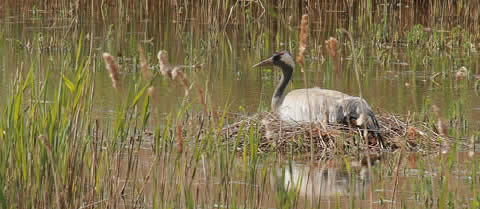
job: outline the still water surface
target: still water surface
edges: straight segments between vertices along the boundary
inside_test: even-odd
[[[274,25],[263,25],[259,27],[227,28],[223,31],[212,30],[208,25],[191,22],[176,23],[167,18],[163,20],[137,19],[124,23],[108,20],[86,19],[75,23],[49,14],[19,16],[14,12],[6,12],[0,18],[0,98],[7,98],[18,71],[26,72],[34,61],[36,52],[41,51],[34,74],[39,80],[48,77],[53,81],[60,78],[59,72],[72,66],[65,66],[66,60],[75,59],[76,50],[82,37],[82,55],[95,55],[96,81],[95,107],[99,118],[109,119],[115,103],[119,102],[100,57],[103,52],[109,52],[117,57],[122,66],[122,82],[127,82],[140,74],[136,52],[138,42],[145,48],[152,71],[157,69],[155,53],[162,49],[169,51],[170,62],[176,64],[189,64],[204,63],[203,68],[196,72],[186,72],[189,77],[205,86],[205,91],[211,102],[221,107],[229,103],[231,112],[251,114],[261,111],[268,111],[271,96],[281,74],[276,69],[256,70],[251,69],[252,65],[276,51],[289,50],[294,54],[297,49],[298,28]],[[445,175],[450,176],[448,191],[453,192],[459,206],[468,205],[472,197],[469,193],[469,174],[463,170],[471,164],[465,153],[460,152],[456,158],[458,165],[450,169],[438,165],[446,159],[444,155],[425,156],[407,153],[396,154],[386,154],[370,167],[360,162],[365,158],[358,157],[347,160],[356,163],[346,165],[343,158],[314,162],[291,159],[264,159],[257,169],[265,171],[266,175],[256,174],[249,178],[240,158],[233,169],[233,178],[226,181],[232,185],[230,193],[223,191],[219,171],[208,167],[216,165],[200,164],[183,171],[190,174],[189,169],[198,169],[190,187],[199,207],[228,207],[227,202],[219,203],[211,202],[219,196],[236,200],[239,205],[254,205],[264,208],[274,208],[286,203],[275,192],[287,188],[295,188],[300,198],[297,207],[310,207],[316,205],[326,208],[365,207],[382,207],[407,205],[411,208],[422,207],[437,207],[437,200],[440,184]],[[438,105],[446,118],[463,124],[457,127],[471,133],[480,129],[480,97],[474,88],[474,82],[480,72],[479,53],[464,53],[463,49],[448,49],[443,52],[432,52],[425,49],[410,49],[400,46],[389,49],[377,48],[359,28],[354,28],[356,43],[361,50],[360,64],[363,95],[376,111],[403,115],[429,112],[432,104]],[[307,85],[339,90],[353,95],[359,94],[352,66],[351,51],[332,26],[313,30],[306,61]],[[165,160],[155,160],[151,151],[146,148],[137,153],[140,160],[140,173],[148,173],[152,168],[162,170],[159,176],[153,176],[146,182],[145,197],[147,204],[156,195],[154,187],[162,185],[151,182],[160,182],[169,176],[169,172],[178,172],[173,164],[164,164]],[[164,80],[159,80],[157,84],[157,112],[159,119],[175,110],[181,102],[183,91],[179,86],[173,86]],[[339,38],[340,69],[336,69],[320,43],[331,36]],[[297,68],[290,89],[304,88],[304,80]],[[455,82],[455,71],[463,65],[470,71],[467,79]],[[392,57],[385,65],[380,55],[388,50]],[[258,203],[248,203],[249,194],[261,196]],[[54,88],[57,82],[51,82],[49,88]],[[251,179],[261,179],[262,185]],[[7,100],[0,100],[0,106],[5,104]],[[479,158],[478,151],[473,159]],[[395,169],[400,162],[400,170]],[[132,204],[127,199],[125,205]]]

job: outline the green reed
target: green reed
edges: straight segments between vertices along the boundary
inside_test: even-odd
[[[43,67],[45,51],[55,44],[45,40],[46,34],[36,33],[31,48],[22,40],[7,40],[6,32],[0,30],[0,51],[16,51],[21,57],[17,73],[10,83],[8,96],[0,105],[0,162],[0,189],[0,208],[87,208],[98,207],[193,208],[200,207],[262,208],[267,198],[273,199],[277,207],[293,208],[303,204],[313,208],[322,204],[300,199],[299,188],[288,188],[283,184],[288,169],[292,170],[294,151],[290,152],[288,161],[276,158],[279,154],[258,154],[259,138],[259,127],[242,125],[236,139],[227,139],[220,133],[221,128],[232,120],[226,113],[238,109],[226,103],[216,103],[208,91],[211,86],[203,81],[209,72],[189,73],[205,91],[206,113],[202,113],[203,105],[199,104],[195,95],[180,99],[164,118],[154,114],[165,105],[147,94],[148,87],[154,86],[171,93],[177,91],[158,75],[151,80],[142,80],[138,74],[127,75],[122,89],[107,89],[116,99],[109,108],[113,115],[105,117],[98,116],[97,96],[106,85],[94,80],[104,71],[103,62],[89,52],[84,36],[76,34],[80,41],[62,40],[62,44],[71,49],[71,53],[60,53],[61,57]],[[386,75],[369,70],[384,62],[382,70],[400,74],[404,70],[391,64],[395,60],[407,60],[410,70],[440,73],[437,77],[426,81],[431,90],[447,97],[460,99],[441,108],[444,117],[453,124],[449,134],[461,144],[468,133],[465,115],[469,87],[478,82],[471,75],[461,82],[455,82],[451,72],[464,65],[473,72],[476,65],[474,59],[453,59],[472,52],[471,44],[478,42],[478,25],[475,18],[476,5],[466,2],[456,5],[449,1],[429,1],[425,11],[432,16],[424,25],[414,25],[414,15],[408,12],[400,14],[408,16],[405,26],[392,17],[400,13],[384,1],[350,1],[346,5],[332,1],[309,1],[298,3],[291,1],[151,1],[130,2],[119,0],[109,4],[92,6],[90,1],[78,1],[82,6],[76,7],[65,1],[38,2],[26,1],[20,6],[34,9],[24,15],[42,19],[49,16],[41,12],[58,6],[63,17],[75,19],[87,15],[100,19],[111,18],[113,22],[121,22],[138,16],[169,21],[176,20],[180,23],[165,25],[183,36],[177,40],[172,34],[150,25],[160,44],[173,40],[183,41],[176,49],[177,61],[196,63],[217,61],[207,56],[223,53],[219,60],[230,63],[228,57],[241,57],[250,56],[237,51],[242,45],[230,40],[226,31],[233,30],[249,41],[246,52],[253,54],[251,61],[280,48],[295,51],[299,16],[307,11],[312,19],[312,37],[319,37],[310,46],[313,50],[307,60],[314,71],[308,76],[323,75],[315,78],[323,87],[334,88],[356,84],[353,75],[353,61],[348,57],[354,49],[359,55],[359,63],[364,70],[361,76],[362,85],[368,87],[370,78],[381,78]],[[416,163],[419,174],[415,177],[414,194],[404,193],[395,199],[406,208],[412,195],[424,208],[461,207],[448,184],[455,180],[448,172],[459,162],[457,147],[443,159],[434,159],[442,168],[432,167],[432,160],[420,158]],[[340,82],[332,68],[332,59],[323,64],[310,59],[322,56],[322,41],[328,36],[339,36],[323,28],[366,29],[362,33],[354,31],[356,49],[341,46],[344,70],[338,74],[348,82]],[[415,93],[415,75],[410,75],[410,91],[404,84],[386,83],[378,88],[389,88],[397,100],[409,100],[420,111],[412,114],[415,119],[428,121],[433,128],[436,120],[430,106],[438,102],[430,99],[412,98]],[[136,57],[137,39],[124,33],[140,28],[135,23],[127,27],[111,23],[102,50],[123,53],[123,57]],[[391,161],[387,160],[372,168],[379,181],[380,198],[386,201],[378,204],[387,207],[392,196],[387,190],[400,161],[397,153]],[[477,158],[462,162],[469,167],[466,183],[474,198],[463,202],[474,208],[479,207],[478,174],[480,164]],[[471,28],[450,25],[446,20],[454,15]],[[265,98],[257,109],[268,112],[269,90],[264,90]],[[147,45],[147,56],[153,66],[156,46]],[[407,46],[406,55],[390,50],[390,46],[397,47]],[[177,151],[179,133],[185,139],[183,152]],[[354,208],[360,207],[352,195],[347,207]],[[231,75],[223,71],[214,71],[212,78]],[[143,159],[144,146],[151,147],[153,151]],[[190,17],[202,24],[188,28]],[[342,198],[335,199],[335,207],[342,208]],[[343,22],[334,16],[347,15],[348,22]],[[200,35],[203,27],[208,28],[208,36]],[[275,78],[274,72],[267,72],[267,80]],[[297,78],[293,85],[300,88],[303,84]],[[399,105],[391,108],[396,111],[405,110]],[[356,172],[351,172],[350,179],[357,179]],[[273,164],[280,164],[274,170],[267,167]],[[4,5],[13,3],[0,2],[0,12]],[[219,119],[213,117],[213,111],[218,112]],[[145,134],[153,131],[152,140]],[[272,174],[281,180],[271,181]],[[398,32],[403,27],[407,28],[404,34]],[[433,173],[446,176],[440,178],[434,177]],[[59,71],[54,71],[56,65],[62,66]],[[244,144],[241,150],[237,150],[238,144]],[[398,185],[400,191],[408,185]],[[208,187],[209,195],[201,187]],[[308,179],[295,179],[305,183]],[[269,29],[274,24],[277,30]],[[135,71],[126,66],[126,71]],[[244,68],[236,67],[239,73]]]

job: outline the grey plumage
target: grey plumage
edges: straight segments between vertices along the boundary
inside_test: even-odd
[[[333,124],[343,124],[356,126],[361,128],[365,127],[377,137],[380,137],[379,132],[379,126],[376,118],[371,108],[365,100],[359,97],[351,96],[338,91],[318,88],[319,87],[293,90],[285,96],[285,89],[292,77],[293,71],[295,66],[293,58],[288,51],[274,53],[273,56],[253,66],[258,67],[272,65],[279,67],[282,71],[282,78],[279,85],[278,85],[272,98],[272,110],[283,121],[295,123],[308,122],[319,122]]]

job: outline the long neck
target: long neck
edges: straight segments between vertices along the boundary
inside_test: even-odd
[[[279,66],[282,70],[282,75],[283,73],[281,80],[279,84],[276,88],[274,94],[272,98],[272,104],[271,104],[273,113],[274,112],[276,112],[283,102],[285,95],[285,90],[288,84],[292,77],[293,72],[293,68],[291,66],[281,63],[280,62]]]

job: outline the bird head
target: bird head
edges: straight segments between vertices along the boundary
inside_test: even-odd
[[[270,66],[272,65],[281,67],[284,66],[288,66],[292,68],[292,70],[295,66],[295,62],[291,54],[287,51],[280,51],[282,52],[277,52],[272,55],[271,57],[264,60],[254,65],[253,68],[266,66]]]

